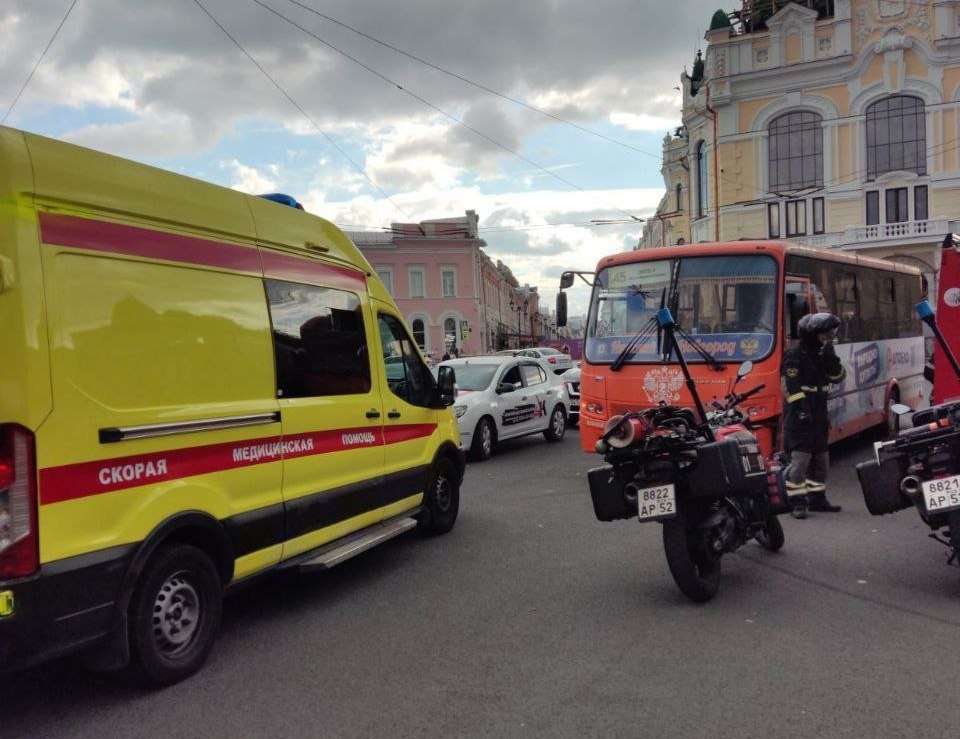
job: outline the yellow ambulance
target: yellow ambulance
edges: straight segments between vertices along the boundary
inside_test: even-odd
[[[0,673],[81,649],[92,667],[107,670],[128,666],[149,682],[167,685],[198,670],[217,637],[223,593],[255,576],[280,568],[325,569],[413,527],[428,535],[448,532],[457,518],[464,462],[453,412],[453,372],[431,375],[395,304],[357,248],[333,224],[296,208],[14,129],[0,129]]]

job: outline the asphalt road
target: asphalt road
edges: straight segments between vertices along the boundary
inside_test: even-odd
[[[787,545],[775,555],[752,544],[725,560],[720,593],[710,604],[692,605],[675,589],[663,558],[659,524],[596,522],[586,489],[585,472],[600,459],[581,453],[575,435],[550,446],[538,436],[506,444],[489,462],[468,466],[459,522],[450,535],[430,540],[407,535],[324,574],[279,577],[228,599],[222,636],[204,671],[182,684],[152,693],[110,678],[89,675],[68,660],[6,678],[0,687],[0,737],[428,737],[438,736],[661,737],[956,737],[960,735],[959,662],[955,652],[960,621],[960,569],[945,566],[945,554],[912,510],[876,519],[865,512],[852,465],[870,454],[866,441],[835,450],[831,496],[845,511],[797,521],[784,517]]]

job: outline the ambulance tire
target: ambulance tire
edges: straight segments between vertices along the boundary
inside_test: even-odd
[[[160,548],[145,566],[131,600],[130,621],[131,673],[142,683],[159,686],[173,684],[191,675],[201,667],[213,646],[219,630],[222,611],[222,585],[217,569],[210,557],[201,550],[190,545],[177,544]]]
[[[451,530],[457,518],[459,507],[459,475],[454,464],[447,457],[440,457],[435,461],[429,476],[427,486],[424,492],[423,509],[417,516],[419,531],[426,536],[443,535]]]

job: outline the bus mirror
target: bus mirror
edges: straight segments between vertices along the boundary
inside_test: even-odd
[[[560,281],[560,289],[562,290],[568,288],[572,286],[575,278],[575,276],[573,272],[568,271],[561,274]]]
[[[746,360],[741,363],[737,371],[737,379],[739,380],[743,378],[751,372],[753,367],[753,362],[750,360]]]
[[[565,292],[562,291],[557,294],[556,301],[556,324],[559,328],[567,325],[567,296]]]

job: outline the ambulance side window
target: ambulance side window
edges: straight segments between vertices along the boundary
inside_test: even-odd
[[[434,380],[429,370],[421,360],[412,340],[401,322],[393,316],[385,314],[378,314],[378,325],[385,366],[387,384],[393,394],[411,404],[421,406],[429,406],[433,393]]]
[[[271,315],[277,377],[277,396],[283,398],[307,397],[370,393],[371,387],[370,372],[361,304],[358,296],[347,291],[268,279],[265,284]]]

